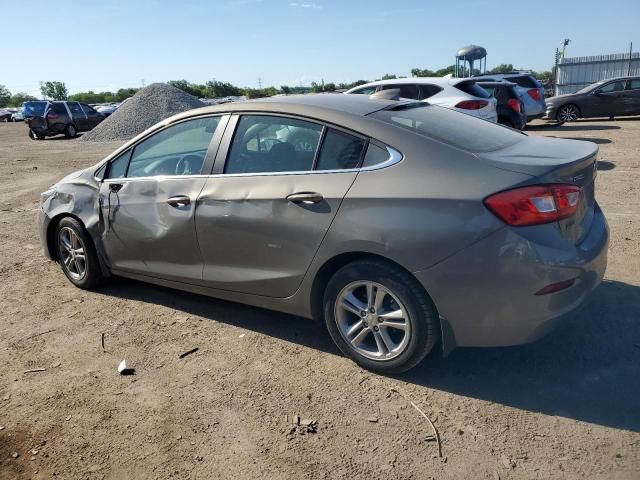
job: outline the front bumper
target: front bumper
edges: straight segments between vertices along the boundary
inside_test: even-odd
[[[597,205],[590,231],[579,245],[552,246],[536,244],[518,233],[518,229],[505,227],[437,265],[415,275],[432,297],[440,314],[450,325],[457,346],[509,346],[532,342],[554,329],[566,315],[582,305],[602,280],[606,268],[609,233],[607,223]],[[536,296],[535,292],[550,284],[571,279],[576,278],[574,286],[553,294]]]
[[[37,223],[40,240],[40,244],[44,254],[48,259],[52,260],[54,255],[50,252],[47,235],[50,219],[48,215],[44,211],[42,208],[38,208]]]

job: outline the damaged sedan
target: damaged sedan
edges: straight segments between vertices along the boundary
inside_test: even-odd
[[[98,164],[66,177],[42,194],[38,223],[45,255],[58,262],[67,278],[79,288],[92,289],[109,276],[120,276],[315,319],[323,323],[340,350],[366,369],[387,373],[400,373],[419,364],[437,345],[443,354],[462,346],[503,346],[527,343],[541,337],[588,299],[604,275],[608,242],[608,225],[594,197],[597,145],[575,140],[537,138],[463,114],[421,102],[363,95],[303,95],[205,107],[173,116],[137,136]]]

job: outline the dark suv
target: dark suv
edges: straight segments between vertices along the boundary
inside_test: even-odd
[[[82,103],[70,101],[30,101],[23,104],[24,117],[29,129],[29,136],[33,139],[43,139],[48,136],[63,134],[69,138],[75,137],[77,133],[91,130],[106,118],[90,106]]]
[[[525,127],[527,120],[524,110],[524,105],[516,89],[517,84],[509,82],[498,82],[478,81],[477,84],[483,88],[497,100],[497,104],[496,109],[498,117],[498,123],[516,129],[521,130]]]
[[[546,112],[546,108],[544,92],[544,87],[530,72],[522,71],[511,72],[496,74],[484,74],[473,77],[476,81],[508,81],[516,84],[516,89],[524,106],[524,112],[528,121],[538,118],[542,118]]]

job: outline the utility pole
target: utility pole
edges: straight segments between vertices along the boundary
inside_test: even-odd
[[[631,75],[632,65],[632,52],[633,44],[631,41],[630,45],[629,56],[628,70],[628,74],[626,75],[630,76]]]
[[[258,77],[258,88],[261,89],[262,89],[262,82],[261,77]]]
[[[141,79],[141,87],[144,88],[145,86],[145,79],[143,79],[145,78]]]

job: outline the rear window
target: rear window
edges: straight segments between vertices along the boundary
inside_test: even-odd
[[[377,119],[453,146],[474,152],[486,152],[500,149],[516,143],[524,138],[523,134],[515,131],[481,119],[441,107],[430,105],[408,105],[389,110],[382,110],[371,113],[369,116]]]
[[[455,85],[455,88],[475,97],[484,98],[490,98],[491,95],[483,88],[474,82],[464,82],[459,84]]]
[[[540,88],[541,86],[536,79],[528,75],[522,76],[508,77],[504,79],[514,83],[515,83],[521,87],[526,88]]]
[[[25,116],[44,116],[46,105],[49,103],[45,101],[29,101],[23,103],[23,112]]]

